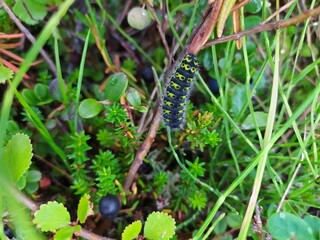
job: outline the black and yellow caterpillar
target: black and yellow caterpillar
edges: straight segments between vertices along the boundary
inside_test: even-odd
[[[170,77],[170,80],[168,85],[163,96],[162,107],[162,115],[163,121],[165,126],[169,126],[170,130],[182,129],[184,124],[186,105],[189,98],[195,75],[198,70],[199,63],[195,55],[188,52],[183,58],[173,73]]]

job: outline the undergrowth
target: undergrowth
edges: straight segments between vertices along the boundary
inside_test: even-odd
[[[162,103],[162,94],[171,72],[179,61],[179,54],[185,50],[193,36],[193,30],[200,26],[208,1],[183,2],[179,1],[159,1],[140,3],[135,10],[143,19],[125,19],[134,6],[124,1],[92,1],[80,2],[51,0],[43,3],[26,1],[6,2],[27,28],[36,38],[34,44],[24,43],[18,49],[8,35],[21,31],[8,16],[8,11],[0,9],[0,39],[0,78],[2,95],[0,126],[0,181],[3,188],[0,194],[0,207],[1,211],[0,238],[5,240],[9,231],[18,239],[56,239],[89,238],[99,239],[103,236],[114,239],[230,239],[320,239],[319,168],[319,91],[319,28],[316,24],[317,16],[282,29],[273,29],[243,37],[240,49],[235,37],[230,41],[203,47],[197,55],[200,65],[186,110],[184,128],[174,131],[164,128],[158,110]],[[251,1],[240,12],[238,23],[245,29],[265,25],[264,21],[284,2]],[[271,20],[288,19],[314,8],[316,1],[301,5],[295,0]],[[110,214],[118,217],[105,219],[98,211],[104,196],[118,196],[106,206],[114,206]],[[226,21],[223,36],[234,33],[231,17]],[[54,68],[38,54],[43,48],[53,61]],[[212,32],[212,40],[219,33]]]

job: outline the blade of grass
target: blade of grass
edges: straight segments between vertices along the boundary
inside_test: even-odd
[[[278,96],[278,89],[280,77],[280,32],[278,29],[275,36],[276,45],[275,49],[274,70],[272,85],[271,97],[266,128],[264,138],[263,146],[265,147],[270,141],[274,127],[276,112]],[[250,225],[253,214],[257,203],[257,199],[260,191],[261,184],[267,161],[268,155],[268,151],[265,151],[260,160],[258,165],[255,179],[252,192],[246,213],[243,220],[239,235],[239,239],[246,239],[248,230]]]
[[[62,96],[62,100],[65,107],[65,109],[68,105],[68,101],[67,92],[66,94],[67,89],[63,79],[61,68],[60,60],[59,55],[59,50],[58,39],[55,34],[54,41],[54,47],[55,59],[57,70],[57,77],[60,91]],[[68,120],[68,124],[71,132],[73,132],[74,126],[73,127],[72,122],[69,117]]]
[[[78,111],[80,96],[82,84],[84,68],[86,57],[86,55],[88,48],[90,34],[91,32],[89,28],[87,35],[84,47],[82,54],[80,66],[79,70],[79,74],[77,83],[77,87],[75,105],[74,124],[74,131],[77,132],[78,115]]]

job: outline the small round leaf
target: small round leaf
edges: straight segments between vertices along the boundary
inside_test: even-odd
[[[173,237],[175,233],[175,220],[170,216],[166,213],[160,212],[152,212],[148,217],[145,224],[144,231],[144,235],[147,239],[158,240],[162,239],[163,240],[167,240]]]
[[[109,78],[106,86],[105,95],[108,100],[112,102],[117,102],[125,91],[127,87],[128,83],[128,81],[127,77],[124,73],[120,72],[113,75]]]
[[[90,98],[82,101],[79,106],[79,115],[83,118],[92,118],[98,115],[101,111],[103,107],[102,106],[96,99]]]
[[[281,212],[273,215],[268,219],[267,226],[269,232],[272,236],[273,238],[278,240],[293,239],[301,240],[303,239],[314,240],[312,228],[301,218],[297,216],[290,213],[285,212]]]
[[[141,99],[139,94],[136,89],[135,89],[131,87],[127,90],[126,94],[126,98],[130,104],[131,105],[136,108],[140,106],[141,104]]]
[[[48,231],[54,231],[58,229],[62,228],[66,226],[70,223],[70,215],[66,208],[65,208],[63,204],[53,201],[55,202],[49,202],[46,204],[41,205],[39,210],[35,212],[34,217],[35,215],[34,222],[38,228],[45,232]]]
[[[226,219],[227,225],[232,228],[239,228],[241,226],[242,222],[242,218],[239,214],[233,213],[229,213],[228,215],[227,213]]]
[[[260,11],[262,7],[262,1],[260,0],[253,0],[249,2],[244,6],[244,10],[247,12],[252,13],[256,13]]]
[[[267,123],[268,115],[267,113],[259,111],[254,112],[253,114],[249,114],[244,121],[242,125],[242,128],[246,130],[254,129],[255,125],[254,123],[254,119],[255,117],[255,120],[258,128],[259,126],[260,130],[261,128],[265,128]],[[253,117],[253,116],[254,114],[254,118]]]

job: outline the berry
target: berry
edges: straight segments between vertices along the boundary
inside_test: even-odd
[[[207,80],[207,82],[206,83],[209,88],[214,95],[219,95],[219,88],[217,80],[211,77]]]
[[[14,237],[12,229],[10,228],[6,225],[4,227],[4,232],[6,236],[10,239],[12,239]]]
[[[102,216],[107,219],[113,219],[118,215],[120,208],[120,203],[118,199],[115,195],[114,195],[109,194],[104,197],[101,198],[99,204],[99,210]]]

